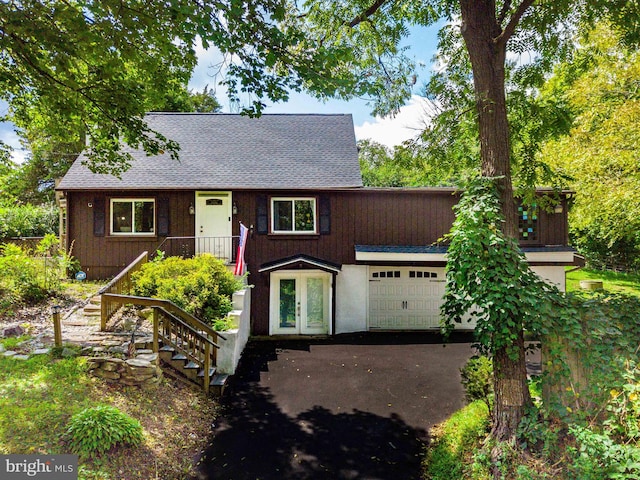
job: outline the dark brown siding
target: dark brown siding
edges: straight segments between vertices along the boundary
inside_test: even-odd
[[[268,333],[269,296],[268,291],[269,274],[256,273],[263,264],[291,256],[304,254],[337,264],[355,264],[355,245],[431,245],[450,229],[454,218],[452,207],[457,199],[448,192],[421,193],[404,191],[359,191],[329,192],[331,211],[331,233],[327,235],[317,235],[309,237],[253,234],[247,245],[246,260],[252,273],[249,280],[255,287],[252,303],[253,334],[264,335]],[[256,192],[235,192],[234,197],[239,209],[238,219],[249,226],[256,223]],[[303,192],[278,192],[278,196],[302,196],[310,194]]]
[[[355,264],[355,245],[430,245],[437,242],[449,231],[454,220],[453,207],[459,198],[449,191],[401,190],[356,190],[325,193],[329,196],[331,208],[331,233],[327,235],[301,236],[287,236],[268,234],[258,234],[255,228],[249,239],[245,257],[251,274],[248,281],[256,287],[252,296],[252,332],[261,336],[268,333],[269,296],[268,291],[269,273],[256,273],[266,263],[296,255],[303,254],[338,264]],[[541,212],[539,216],[539,241],[526,245],[566,245],[568,240],[566,222],[566,204],[562,214]],[[238,220],[249,226],[256,225],[256,197],[261,194],[269,198],[270,192],[255,192],[234,192],[233,198],[238,208],[233,234],[238,235]],[[288,192],[278,192],[278,196],[308,196],[314,194],[292,191]]]
[[[330,233],[321,236],[257,234],[257,199],[261,196],[268,198],[274,192],[262,191],[242,191],[233,193],[233,202],[238,211],[233,217],[232,235],[239,235],[239,221],[252,228],[247,244],[245,257],[250,273],[249,282],[255,286],[252,298],[252,332],[259,335],[268,333],[269,296],[268,291],[269,274],[257,272],[266,263],[301,254],[311,256],[336,264],[355,264],[355,245],[378,245],[421,246],[434,244],[449,231],[454,219],[453,207],[458,197],[446,190],[373,190],[364,189],[349,191],[311,192],[290,191],[277,193],[278,197],[327,196],[330,206]],[[91,279],[112,277],[145,250],[154,251],[164,238],[109,237],[109,197],[134,197],[128,192],[72,193],[68,194],[69,241],[75,240],[73,253]],[[140,192],[134,196],[156,198],[167,197],[169,201],[169,236],[193,236],[195,232],[195,218],[187,212],[195,197],[192,192]],[[539,212],[539,239],[527,246],[568,245],[567,210],[565,203],[562,213]],[[93,212],[89,205],[97,198],[103,198],[105,203],[105,236],[94,236]]]
[[[109,235],[110,215],[110,198],[156,198],[156,206],[159,198],[164,197],[169,199],[169,236],[190,236],[194,234],[194,217],[188,213],[189,205],[194,203],[194,192],[118,192],[67,192],[68,202],[68,240],[73,243],[72,255],[79,260],[82,269],[86,272],[89,279],[102,279],[111,277],[117,274],[143,251],[153,252],[165,237],[115,237]],[[94,202],[104,200],[104,236],[94,236]]]

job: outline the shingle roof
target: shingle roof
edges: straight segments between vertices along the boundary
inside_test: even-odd
[[[168,154],[150,157],[141,151],[132,151],[134,161],[130,169],[123,174],[121,179],[109,175],[93,173],[81,163],[85,156],[81,155],[58,185],[57,190],[134,189],[309,189],[361,187],[362,183],[351,115],[323,115],[269,114],[254,118],[233,114],[151,113],[146,116],[149,127],[180,143],[179,162],[172,160]]]

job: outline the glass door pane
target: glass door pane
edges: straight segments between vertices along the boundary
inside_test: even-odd
[[[296,292],[296,279],[280,279],[279,284],[279,328],[296,328],[296,315],[297,311]]]
[[[306,326],[311,329],[320,328],[324,325],[325,317],[324,282],[322,278],[315,278],[311,277],[306,279]]]

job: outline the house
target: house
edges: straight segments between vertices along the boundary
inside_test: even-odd
[[[364,188],[362,183],[351,115],[265,115],[256,119],[229,114],[153,113],[146,118],[151,128],[180,143],[180,162],[171,159],[168,154],[151,157],[135,150],[133,166],[119,178],[90,172],[79,158],[56,188],[66,198],[67,239],[89,279],[113,277],[143,251],[165,250],[168,255],[190,255],[209,252],[234,264],[240,221],[250,229],[245,258],[249,271],[248,282],[254,285],[251,310],[253,335],[296,334],[333,334],[356,331],[437,329],[444,288],[446,248],[436,243],[452,226],[457,193],[453,188]],[[568,246],[567,197],[553,211],[519,208],[521,245],[532,267],[540,276],[564,289],[564,266],[574,264],[573,249]]]

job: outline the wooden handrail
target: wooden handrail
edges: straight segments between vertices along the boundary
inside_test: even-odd
[[[100,295],[104,293],[115,293],[111,291],[116,285],[126,278],[129,273],[135,268],[147,262],[148,256],[148,252],[144,251],[132,262],[106,285],[99,290],[97,294]]]
[[[177,316],[168,311],[162,307],[157,306],[153,308],[159,309],[163,315],[170,318],[173,322],[178,323],[182,325],[194,334],[202,336],[203,339],[212,346],[216,348],[220,348],[221,347],[208,337],[210,336],[205,336],[199,331]]]
[[[224,336],[215,330],[209,325],[203,322],[194,316],[179,307],[168,300],[148,297],[143,297],[128,295],[105,293],[102,296],[102,302],[104,306],[107,303],[134,304],[144,306],[157,307],[161,307],[179,317],[186,323],[197,330],[203,331],[213,338],[217,337],[226,340]]]
[[[104,295],[108,293],[113,294],[117,294],[130,293],[132,287],[131,274],[139,270],[148,260],[148,252],[144,251],[121,272],[106,285],[98,291],[98,295]],[[101,302],[101,332],[106,330],[107,321],[115,314],[115,310],[110,308],[110,306],[105,302]]]
[[[172,347],[173,352],[179,352],[185,356],[189,362],[193,362],[202,367],[203,379],[202,387],[207,395],[210,389],[210,369],[217,364],[217,349],[221,348],[205,333],[197,330],[182,319],[159,306],[153,306],[153,351],[157,353],[159,349],[159,343],[161,339],[164,345]]]

